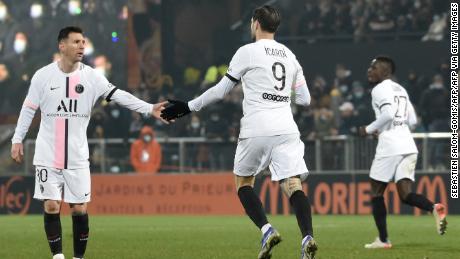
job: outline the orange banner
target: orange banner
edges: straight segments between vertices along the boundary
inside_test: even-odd
[[[215,215],[227,215],[244,214],[244,211],[239,201],[235,190],[233,174],[205,174],[193,175],[187,174],[179,175],[175,174],[167,175],[92,175],[92,186],[91,201],[89,204],[89,212],[92,214],[177,214],[200,215],[206,214]],[[68,213],[68,205],[62,207],[64,213]]]

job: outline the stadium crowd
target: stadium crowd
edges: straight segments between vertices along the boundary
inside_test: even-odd
[[[33,72],[57,58],[55,40],[48,35],[55,35],[62,24],[77,24],[84,28],[87,39],[84,62],[95,67],[117,86],[126,90],[127,73],[125,65],[127,43],[128,7],[120,1],[75,0],[31,1],[0,0],[0,124],[15,123]],[[282,10],[293,13],[280,32],[281,36],[302,36],[306,42],[313,44],[318,41],[352,39],[356,41],[371,41],[382,36],[390,39],[419,40],[445,40],[447,31],[446,1],[422,0],[323,0],[307,0],[302,4],[303,8],[292,10],[296,5],[285,4],[295,1],[279,1]],[[345,64],[335,64],[335,77],[326,77],[327,72],[306,79],[314,102],[308,109],[301,109],[293,104],[292,109],[303,139],[307,140],[338,135],[356,135],[357,127],[370,122],[374,116],[370,102],[370,88],[359,73],[355,73]],[[113,103],[100,102],[94,110],[88,130],[88,138],[138,138],[143,126],[148,125],[153,128],[157,137],[204,137],[215,140],[234,141],[238,138],[239,122],[242,115],[241,103],[243,95],[240,84],[218,105],[213,105],[201,112],[178,121],[172,126],[130,112]],[[183,65],[176,65],[176,69],[168,74],[161,74],[154,80],[144,76],[138,87],[131,92],[140,98],[152,103],[169,99],[189,100],[215,84],[226,73],[228,60],[211,64],[200,63]],[[413,71],[397,79],[408,91],[419,115],[419,123],[416,132],[437,131],[448,131],[449,127],[449,92],[447,85],[449,81],[449,63],[442,63],[430,76]],[[137,29],[132,27],[140,48],[149,35],[142,36]],[[149,52],[143,51],[141,59],[148,59]],[[197,150],[199,156],[206,151],[206,146]],[[148,17],[140,22],[152,24]],[[147,1],[150,5],[159,3],[155,1]]]
[[[292,5],[286,5],[285,9],[292,13],[299,13],[291,17],[293,26],[281,33],[288,36],[290,35],[309,36],[308,42],[325,39],[330,39],[331,35],[335,39],[352,39],[356,41],[373,41],[377,36],[384,37],[390,40],[399,39],[410,39],[419,40],[421,32],[424,40],[441,40],[446,37],[448,1],[420,0],[354,0],[350,1],[340,0],[306,0],[303,8],[292,9]]]

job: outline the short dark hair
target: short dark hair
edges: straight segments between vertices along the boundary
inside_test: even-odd
[[[261,26],[262,30],[272,33],[276,32],[280,24],[281,18],[280,13],[274,8],[268,5],[264,5],[264,6],[259,7],[254,10],[252,18],[253,18],[253,21],[258,21]]]
[[[75,26],[67,26],[69,27],[62,28],[59,33],[58,36],[57,40],[59,44],[62,40],[67,39],[70,33],[78,33],[83,34],[83,30],[79,27]]]
[[[387,64],[390,68],[391,75],[392,74],[394,74],[396,70],[396,66],[394,62],[390,57],[386,56],[377,56],[375,59],[379,62],[381,62]]]

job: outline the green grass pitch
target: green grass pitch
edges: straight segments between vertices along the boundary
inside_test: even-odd
[[[90,220],[90,238],[85,259],[124,258],[198,259],[225,258],[257,258],[260,239],[260,232],[247,217],[241,216],[119,216],[92,216]],[[365,250],[362,245],[373,240],[377,234],[371,216],[314,216],[315,237],[319,246],[317,259],[348,258],[437,259],[460,258],[460,216],[448,216],[449,223],[446,235],[440,236],[435,232],[434,219],[430,216],[389,216],[388,221],[390,238],[394,248],[387,250]],[[0,216],[0,259],[16,258],[51,258],[43,229],[42,216]],[[300,236],[295,217],[273,216],[268,218],[282,235],[283,241],[274,251],[272,259],[300,258]],[[66,258],[72,258],[71,218],[65,215],[62,219],[63,227],[63,245]]]

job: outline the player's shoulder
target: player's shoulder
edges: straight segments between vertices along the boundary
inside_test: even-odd
[[[254,43],[249,43],[244,45],[243,45],[237,49],[236,53],[238,53],[245,54],[250,53],[251,49],[253,49],[255,47]]]
[[[372,92],[377,92],[385,90],[388,90],[386,91],[393,89],[394,84],[395,82],[390,79],[387,79],[377,84],[373,87]]]
[[[57,62],[53,62],[47,65],[42,67],[35,72],[34,76],[37,77],[44,76],[55,73],[59,68],[58,67]]]
[[[102,80],[104,77],[105,79],[104,75],[92,67],[86,64],[80,62],[80,65],[78,69],[82,72],[80,73],[86,76],[85,77],[91,81],[92,80],[97,80],[95,81]]]
[[[92,74],[97,72],[94,68],[88,65],[81,62],[80,61],[79,67],[78,69],[83,73],[87,73]]]

